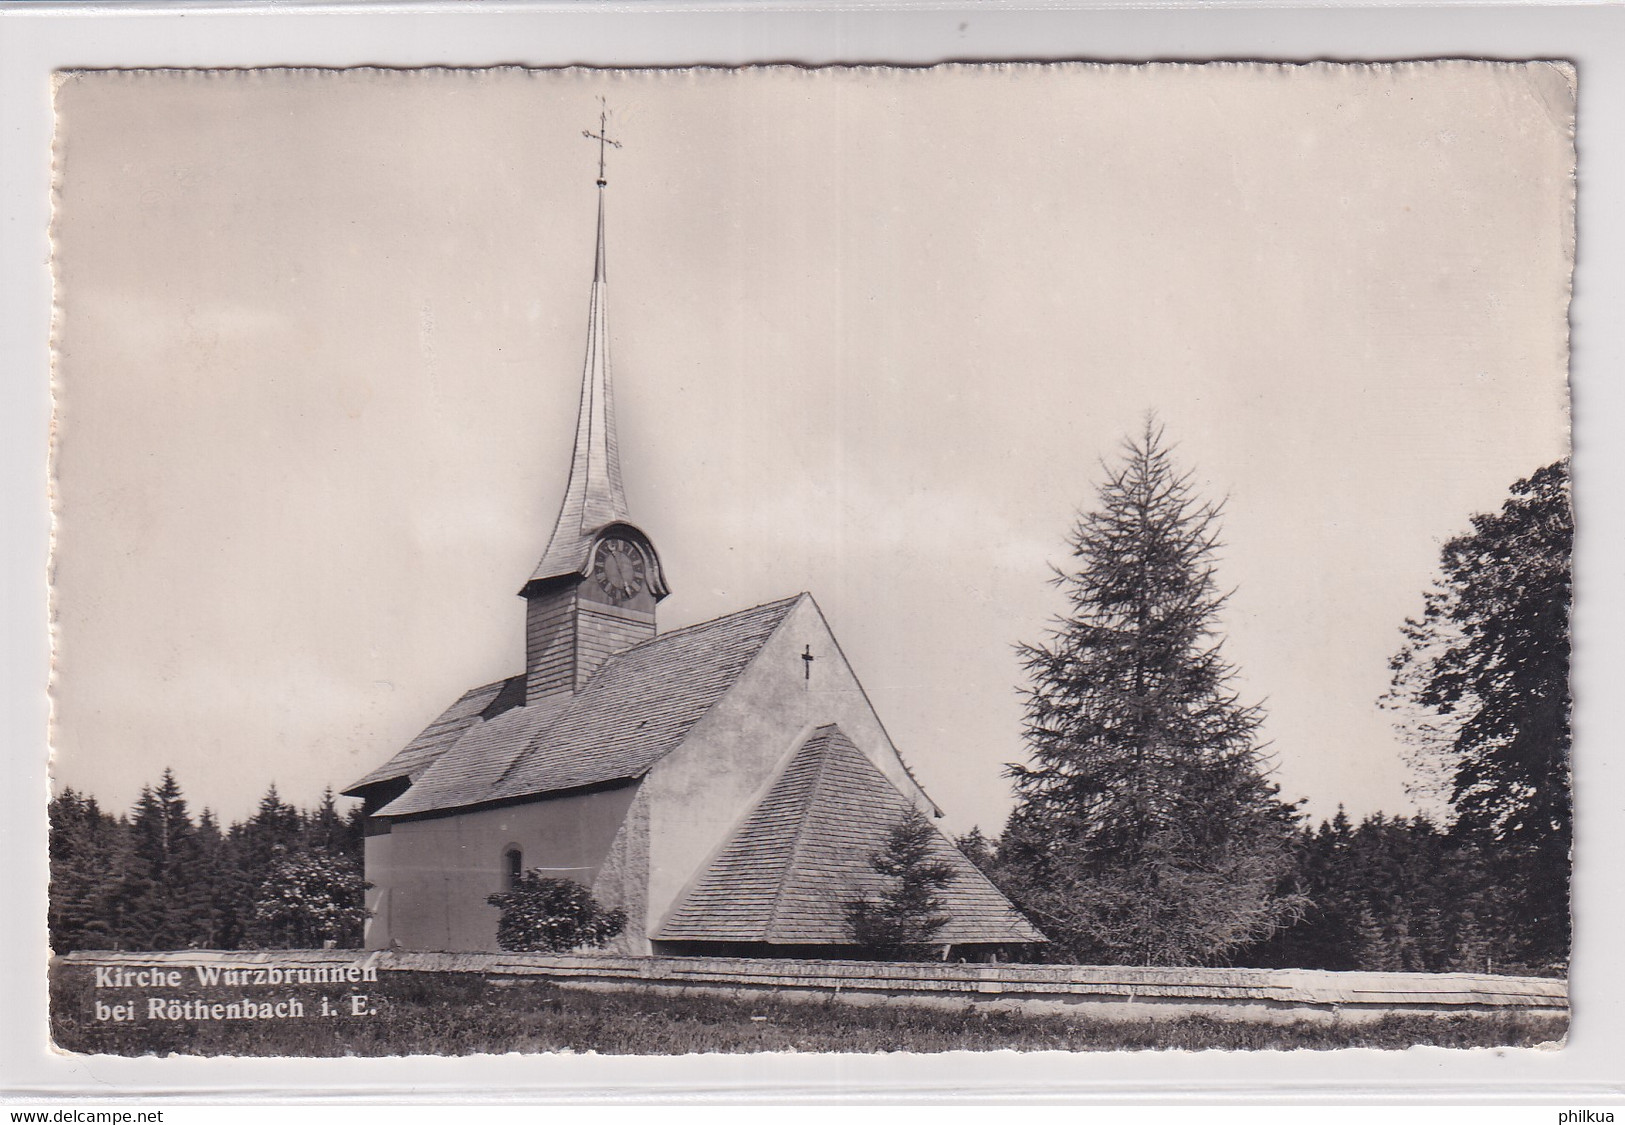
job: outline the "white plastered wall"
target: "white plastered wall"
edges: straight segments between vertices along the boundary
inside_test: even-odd
[[[649,811],[648,933],[657,934],[661,923],[807,738],[818,727],[835,723],[903,794],[928,813],[935,808],[910,775],[811,596],[804,594],[728,691],[696,725],[682,745],[655,765],[643,784]],[[801,656],[810,649],[811,668]]]

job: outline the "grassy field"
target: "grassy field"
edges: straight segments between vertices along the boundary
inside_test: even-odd
[[[169,998],[285,1000],[297,996],[306,1013],[300,1018],[218,1021],[139,1019],[121,1024],[95,1018],[97,1001],[134,1001],[144,1014],[146,991],[96,990],[89,968],[58,968],[52,982],[53,1038],[62,1049],[83,1053],[299,1056],[577,1052],[624,1054],[787,1051],[856,1052],[979,1050],[1260,1049],[1404,1048],[1419,1043],[1451,1047],[1532,1046],[1561,1035],[1560,1024],[1518,1016],[1394,1017],[1356,1026],[1240,1023],[1196,1016],[1129,1024],[1069,1015],[1036,1015],[966,1006],[961,1008],[784,1001],[768,996],[744,998],[566,990],[543,983],[494,984],[476,975],[393,973],[366,987],[371,1014],[351,1015],[346,986],[164,991]],[[320,1015],[325,994],[332,1014]]]

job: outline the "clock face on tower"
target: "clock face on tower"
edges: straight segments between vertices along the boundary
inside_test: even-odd
[[[626,603],[646,586],[646,566],[643,554],[638,545],[624,538],[606,537],[599,543],[593,573],[601,589],[617,604]]]

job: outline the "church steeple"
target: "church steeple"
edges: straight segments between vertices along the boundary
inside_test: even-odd
[[[601,174],[598,184],[597,234],[594,269],[589,302],[586,350],[572,461],[564,498],[549,544],[531,578],[532,582],[579,571],[595,532],[605,524],[629,518],[622,480],[612,399],[607,318],[607,288],[605,258],[605,182]]]
[[[584,129],[583,135],[600,142],[595,257],[589,303],[586,350],[571,467],[560,512],[542,558],[520,594],[527,599],[527,703],[579,689],[607,655],[655,636],[655,604],[668,593],[659,559],[646,535],[631,523],[622,482],[613,407],[607,316],[607,275],[605,245],[606,148],[620,143],[607,137],[607,111],[601,114],[599,133]]]

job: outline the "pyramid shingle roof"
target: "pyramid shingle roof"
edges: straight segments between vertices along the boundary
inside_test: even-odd
[[[658,940],[754,942],[781,944],[853,944],[845,919],[845,904],[853,898],[878,891],[885,880],[870,867],[869,858],[884,847],[889,833],[911,804],[836,725],[819,728],[793,756],[788,766],[661,927]],[[956,878],[939,893],[949,920],[933,939],[946,944],[1046,941],[959,850],[937,832],[932,857],[950,863]]]
[[[385,817],[425,814],[636,778],[681,743],[692,727],[734,682],[804,594],[661,635],[609,657],[578,694],[522,707],[523,676],[471,690],[389,763],[346,791],[401,776],[411,777],[412,787],[380,811]],[[518,681],[519,691],[503,689]]]

